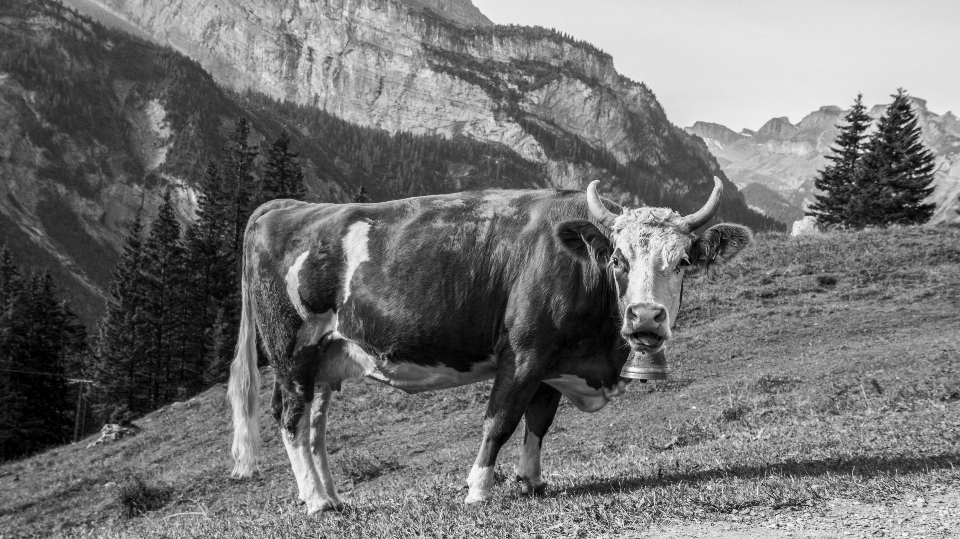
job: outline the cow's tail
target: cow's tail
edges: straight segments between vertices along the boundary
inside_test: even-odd
[[[235,462],[232,475],[238,477],[250,477],[257,469],[257,459],[260,443],[259,420],[259,400],[260,378],[257,366],[256,334],[254,305],[246,261],[244,261],[242,284],[242,307],[238,340],[234,359],[231,366],[228,394],[233,410],[234,434],[232,452]]]

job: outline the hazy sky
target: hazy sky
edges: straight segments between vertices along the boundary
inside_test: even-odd
[[[890,102],[889,95],[901,86],[914,96],[926,99],[930,110],[942,114],[950,110],[960,116],[960,0],[761,0],[472,0],[494,23],[551,26],[610,53],[619,72],[635,80],[645,82],[656,94],[672,122],[684,128],[698,120],[719,123],[736,130],[746,127],[756,130],[771,117],[787,116],[793,123],[825,104],[848,108],[859,91],[868,105]]]

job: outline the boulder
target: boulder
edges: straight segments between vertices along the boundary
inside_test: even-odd
[[[791,234],[793,236],[804,235],[819,234],[820,232],[814,217],[810,216],[805,216],[804,218],[793,223]]]
[[[87,445],[87,449],[100,444],[113,442],[139,434],[142,429],[137,425],[130,423],[125,425],[108,423],[104,425],[101,431],[101,436],[95,441]]]

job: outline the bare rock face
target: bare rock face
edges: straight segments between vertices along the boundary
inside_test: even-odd
[[[610,153],[621,163],[637,160],[657,164],[662,136],[673,128],[648,88],[618,75],[609,56],[587,44],[541,29],[494,26],[467,0],[320,0],[309,2],[290,0],[83,0],[94,3],[155,39],[197,60],[223,84],[239,90],[251,88],[279,99],[316,106],[354,123],[397,131],[471,137],[508,146],[525,158],[544,165],[550,160],[541,143],[518,121],[523,115],[556,127]],[[555,164],[547,168],[560,174],[550,180],[567,185],[571,177]]]
[[[773,118],[752,136],[731,137],[732,131],[722,126],[698,122],[685,130],[703,138],[729,178],[742,189],[748,203],[769,214],[787,215],[779,205],[782,199],[794,207],[791,213],[801,213],[804,205],[812,201],[814,195],[813,180],[828,163],[824,156],[831,154],[830,147],[838,134],[837,125],[841,124],[846,111],[836,106],[824,106],[808,115],[794,126],[785,118]],[[923,142],[935,155],[936,168],[933,193],[928,200],[938,206],[930,222],[960,222],[960,124],[951,112],[939,115],[930,111],[925,100],[911,97],[913,110],[917,115]],[[875,120],[885,112],[887,105],[875,105],[868,113]],[[781,196],[774,202],[766,190],[751,188],[757,184],[773,190]]]

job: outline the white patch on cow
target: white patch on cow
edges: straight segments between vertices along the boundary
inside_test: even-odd
[[[493,467],[487,466],[479,466],[475,464],[472,469],[467,479],[467,483],[469,487],[469,492],[465,500],[465,504],[472,504],[486,501],[490,496],[490,491],[494,481],[494,474]]]
[[[286,290],[293,306],[302,319],[306,319],[308,315],[307,309],[303,304],[299,292],[299,274],[305,261],[309,254],[309,251],[305,251],[298,257],[288,270],[285,278],[286,284]]]
[[[610,400],[623,394],[629,381],[621,379],[616,386],[611,388],[603,387],[597,389],[589,386],[584,379],[574,375],[564,374],[557,378],[547,379],[543,381],[558,390],[574,404],[579,410],[590,413],[598,411],[604,407]]]
[[[515,466],[514,470],[517,477],[521,483],[521,491],[526,494],[536,490],[546,483],[542,478],[541,465],[541,439],[531,432],[527,431],[521,453],[520,462]]]
[[[378,373],[388,384],[399,389],[412,393],[456,387],[491,379],[495,376],[496,368],[496,361],[491,359],[480,363],[474,364],[470,371],[462,372],[443,366],[427,366],[410,363],[403,363],[383,362],[379,364]]]
[[[346,254],[347,265],[344,277],[344,297],[343,302],[345,304],[351,293],[351,282],[356,271],[361,263],[369,260],[369,252],[368,250],[370,223],[365,221],[359,221],[350,226],[347,234],[343,240],[343,247]]]

